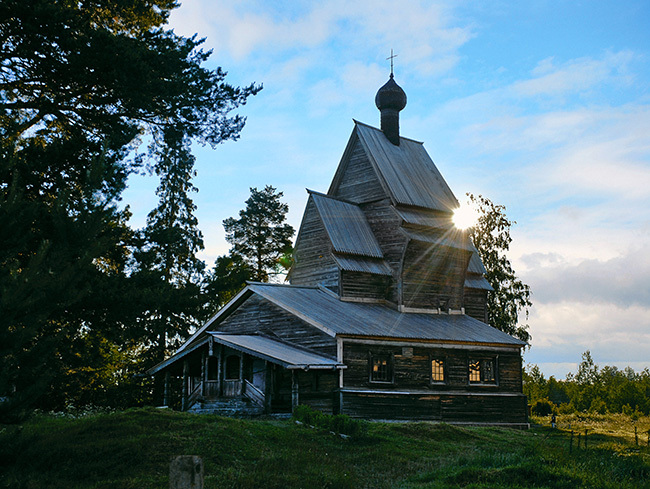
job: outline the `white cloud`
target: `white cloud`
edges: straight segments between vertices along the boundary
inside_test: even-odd
[[[548,95],[555,95],[588,90],[601,83],[610,83],[614,81],[627,83],[631,81],[627,71],[627,66],[634,56],[629,50],[616,53],[607,53],[602,59],[584,58],[571,60],[559,66],[555,66],[553,58],[542,60],[532,71],[532,78],[514,83],[511,88],[515,92],[525,96]]]

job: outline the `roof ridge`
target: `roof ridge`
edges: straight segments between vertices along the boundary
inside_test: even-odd
[[[265,282],[246,281],[246,285],[259,286],[263,286],[280,287],[291,288],[314,289],[319,288],[316,286],[301,285],[285,284],[281,284]]]
[[[360,205],[351,201],[334,196],[306,188],[307,192],[311,195],[315,195],[321,197],[329,199],[346,204],[352,205],[360,208]]]
[[[353,122],[356,124],[364,126],[382,133],[383,135],[383,131],[379,128],[370,125],[359,121],[353,118]],[[425,143],[422,141],[420,141],[400,135],[400,139],[423,145]]]

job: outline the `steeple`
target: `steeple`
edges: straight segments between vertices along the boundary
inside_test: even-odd
[[[379,89],[376,95],[375,102],[381,114],[381,130],[392,144],[399,146],[400,142],[399,129],[399,112],[406,106],[407,100],[404,90],[394,81],[394,77],[391,66],[391,73],[388,82]]]

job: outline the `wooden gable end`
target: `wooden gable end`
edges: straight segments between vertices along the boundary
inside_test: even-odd
[[[303,320],[256,294],[253,294],[219,325],[215,326],[214,331],[237,334],[264,334],[297,345],[311,349],[319,353],[332,357],[336,357],[336,339]]]
[[[404,255],[401,280],[402,284],[402,303],[406,308],[421,309],[440,309],[445,312],[451,309],[460,311],[463,306],[464,287],[465,275],[471,252],[456,248],[439,244],[434,245],[421,241],[411,240],[406,248]]]
[[[314,286],[323,285],[338,292],[339,269],[331,254],[331,244],[312,197],[310,195],[296,241],[294,253],[294,261],[289,278],[292,285]]]
[[[349,141],[329,190],[328,195],[358,204],[379,200],[387,197],[387,193],[383,187],[377,174],[371,163],[366,150],[361,143],[355,128]]]

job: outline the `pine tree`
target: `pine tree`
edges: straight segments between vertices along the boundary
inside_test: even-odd
[[[211,53],[200,50],[201,39],[181,37],[163,27],[172,9],[178,5],[175,0],[98,0],[91,2],[53,2],[49,0],[3,0],[0,5],[0,222],[3,230],[0,238],[0,396],[10,393],[12,399],[47,408],[60,408],[56,395],[78,369],[66,364],[75,355],[70,346],[91,333],[116,345],[128,344],[135,328],[149,315],[144,294],[153,293],[160,282],[152,282],[148,292],[132,285],[130,255],[133,248],[147,248],[150,244],[134,242],[134,234],[128,227],[129,210],[121,209],[120,199],[130,173],[141,171],[147,156],[136,152],[140,140],[152,141],[149,153],[153,158],[169,153],[168,166],[157,169],[162,181],[175,186],[175,177],[186,174],[187,157],[177,147],[188,148],[190,140],[215,145],[227,139],[237,139],[245,120],[228,114],[261,88],[253,85],[241,89],[227,84],[221,67],[211,71],[202,66]],[[199,237],[190,227],[174,239],[188,249],[194,249]],[[168,240],[161,225],[144,240]],[[189,271],[190,252],[178,266]],[[181,133],[172,135],[171,127]]]
[[[146,302],[150,301],[142,324],[146,337],[145,341],[153,346],[150,357],[155,361],[162,361],[172,348],[188,336],[191,328],[197,326],[202,317],[202,298],[201,289],[205,265],[196,255],[203,247],[203,237],[194,214],[196,207],[190,195],[198,190],[191,181],[195,175],[194,165],[195,159],[190,152],[187,139],[176,128],[167,128],[164,133],[165,142],[160,147],[153,169],[161,180],[156,192],[159,198],[159,205],[149,213],[146,227],[142,232],[142,247],[135,252],[137,272],[133,276],[139,281],[147,284],[144,290],[155,291],[155,297],[150,294],[145,295]]]
[[[288,205],[280,200],[283,194],[268,184],[264,189],[250,188],[251,195],[246,202],[246,209],[239,211],[239,219],[229,218],[223,221],[226,234],[226,240],[232,245],[231,254],[241,256],[251,270],[251,278],[256,281],[265,282],[269,280],[269,276],[280,273],[282,258],[291,251],[291,239],[295,232],[292,226],[285,223]]]

